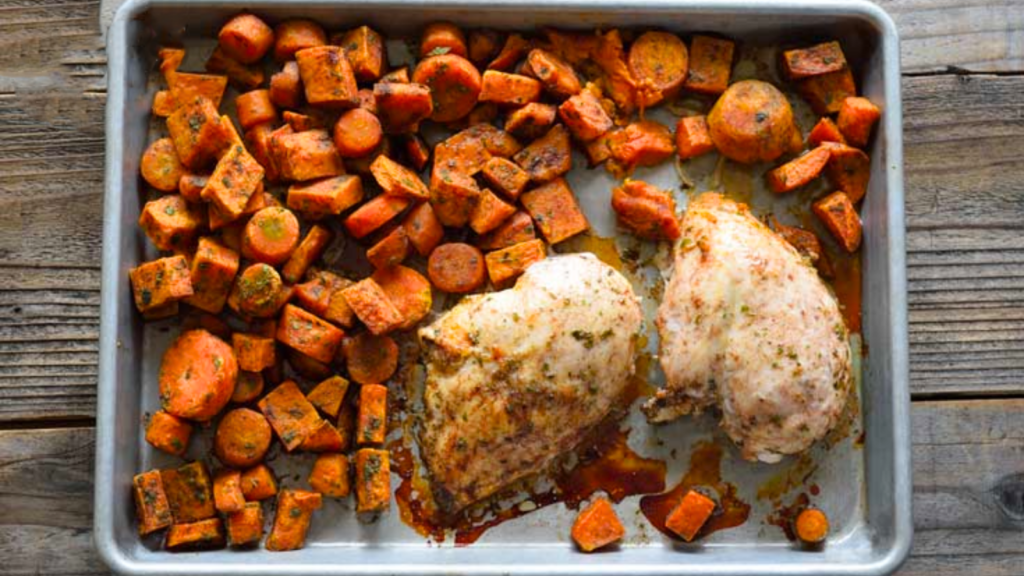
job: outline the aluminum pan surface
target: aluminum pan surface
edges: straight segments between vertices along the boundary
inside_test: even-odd
[[[508,574],[630,573],[641,574],[877,574],[894,570],[910,546],[909,424],[898,48],[893,23],[875,6],[860,2],[762,2],[754,6],[728,2],[411,2],[340,4],[328,2],[128,2],[119,13],[107,38],[110,61],[107,121],[107,166],[96,479],[96,541],[102,557],[118,572],[141,574],[343,574]],[[330,503],[316,518],[306,550],[281,554],[235,550],[172,554],[148,548],[135,534],[129,487],[133,472],[172,463],[144,447],[139,430],[142,414],[155,406],[154,373],[162,351],[173,334],[137,321],[126,280],[126,269],[154,254],[134,225],[140,207],[136,161],[148,137],[148,112],[156,42],[177,36],[188,25],[187,37],[208,36],[225,17],[243,7],[272,16],[307,15],[331,25],[367,21],[393,36],[411,32],[426,22],[442,18],[466,25],[530,28],[545,24],[584,28],[598,25],[657,26],[680,32],[708,30],[759,43],[838,37],[854,50],[851,60],[860,64],[862,91],[885,107],[872,155],[872,184],[862,213],[865,221],[864,334],[872,349],[863,367],[862,402],[866,435],[865,450],[840,449],[814,457],[820,468],[814,476],[829,504],[837,532],[823,553],[808,554],[791,547],[777,528],[760,523],[768,507],[755,501],[756,486],[783,468],[744,464],[727,448],[722,474],[739,485],[742,498],[756,506],[744,527],[717,533],[699,547],[681,547],[663,538],[638,514],[635,496],[618,506],[631,538],[617,552],[593,555],[577,554],[566,536],[574,514],[561,506],[552,506],[490,530],[477,544],[464,548],[431,546],[399,521],[396,512],[372,527],[357,524],[348,504]],[[668,485],[677,482],[693,441],[720,436],[711,418],[688,419],[664,428],[649,428],[632,413],[630,444],[644,455],[663,455],[657,439],[679,452],[669,463]],[[614,231],[606,206],[611,180],[601,171],[575,170],[569,179],[600,236]],[[636,175],[675,189],[675,172],[670,165]],[[293,468],[304,475],[309,462],[299,457]]]

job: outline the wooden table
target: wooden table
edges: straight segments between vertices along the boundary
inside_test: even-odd
[[[902,37],[910,319],[915,538],[912,556],[901,574],[1024,575],[1024,26],[1024,4],[1013,0],[886,0],[880,3],[897,19]],[[104,146],[105,56],[100,32],[100,0],[0,0],[0,574],[70,574],[107,572],[93,551],[91,532],[93,437],[97,352]]]

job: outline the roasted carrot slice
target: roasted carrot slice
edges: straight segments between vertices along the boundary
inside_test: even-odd
[[[299,240],[299,225],[298,220],[290,210],[278,207],[267,207],[254,214],[246,226],[242,241],[242,254],[247,258],[276,266],[287,261],[298,244]]]
[[[480,288],[486,283],[487,277],[483,254],[479,249],[471,245],[462,243],[449,243],[440,245],[432,252],[428,261],[428,275],[433,285],[442,291],[453,293],[466,293]]]
[[[829,530],[829,524],[826,515],[820,510],[816,508],[808,508],[800,512],[795,521],[794,526],[797,536],[803,543],[812,545],[822,543],[827,538]]]
[[[775,193],[785,193],[804,186],[819,176],[825,167],[831,156],[830,149],[823,147],[819,147],[806,154],[768,172],[767,179],[769,186]]]
[[[333,135],[335,144],[341,156],[345,158],[358,158],[367,155],[380,145],[383,138],[383,131],[378,116],[360,107],[347,111],[339,117],[334,127]]]
[[[462,31],[454,24],[447,22],[436,22],[427,25],[420,38],[419,57],[426,58],[450,53],[464,58],[468,56],[466,38]]]
[[[460,119],[468,114],[477,103],[482,81],[479,73],[473,64],[461,56],[451,53],[433,56],[420,61],[412,75],[412,81],[429,87],[433,105],[431,119],[437,122],[448,122]]]
[[[271,426],[262,413],[246,408],[237,408],[226,413],[218,424],[214,438],[214,453],[221,462],[228,466],[243,468],[251,467],[262,461],[270,445],[272,438]]]
[[[145,181],[158,190],[166,192],[172,192],[178,188],[178,184],[185,171],[178,158],[173,141],[169,138],[160,138],[152,143],[145,151],[140,161],[140,171]]]

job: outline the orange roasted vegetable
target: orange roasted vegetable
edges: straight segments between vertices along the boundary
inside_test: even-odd
[[[307,395],[307,399],[322,412],[333,418],[337,417],[349,386],[349,382],[340,376],[335,375],[321,382],[311,391]],[[345,347],[347,341],[342,343]]]
[[[296,51],[295,55],[307,102],[312,106],[321,106],[333,108],[356,108],[359,104],[358,89],[352,68],[342,48],[335,46],[317,46]]]
[[[558,178],[521,195],[521,201],[523,206],[533,219],[544,238],[550,244],[555,244],[588,229],[589,223],[581,210],[569,185],[563,178]]]
[[[357,503],[357,513],[371,513],[382,512],[388,509],[390,501],[390,464],[388,451],[374,448],[362,448],[355,453],[355,476]]]
[[[818,177],[822,172],[831,156],[830,150],[825,147],[819,147],[802,156],[772,170],[766,175],[769,186],[776,193],[790,192],[807,184]]]
[[[204,464],[200,462],[192,462],[174,469],[165,469],[160,472],[163,487],[175,524],[188,523],[213,517],[216,514],[212,492],[212,481]]]
[[[681,232],[675,212],[675,202],[670,194],[645,182],[627,179],[622,186],[613,189],[611,204],[619,222],[637,236],[658,240],[677,240],[680,236]]]
[[[849,253],[855,252],[860,245],[862,234],[862,224],[850,198],[843,191],[836,191],[812,204],[812,210],[822,221],[842,247]]]
[[[129,272],[130,280],[132,285],[135,304],[139,311],[145,313],[176,302],[192,295],[193,291],[187,261],[183,256],[174,256],[143,263]]]
[[[399,265],[375,271],[372,277],[397,310],[402,319],[397,329],[403,330],[411,328],[428,314],[432,305],[432,293],[429,281],[418,272],[410,268]]]
[[[298,307],[288,304],[284,308],[278,327],[277,340],[292,348],[321,362],[330,363],[344,335],[343,331]]]
[[[348,458],[343,454],[321,454],[314,463],[307,482],[315,491],[332,498],[346,498],[350,493],[349,470]]]
[[[158,410],[150,417],[145,436],[146,441],[156,448],[169,454],[181,457],[185,454],[193,427],[187,422],[162,410]]]
[[[403,318],[397,309],[383,290],[372,278],[365,278],[342,291],[343,297],[356,316],[363,322],[372,333],[377,335],[384,334],[396,328],[402,324]]]
[[[275,27],[274,58],[281,62],[293,59],[296,52],[303,49],[326,45],[327,37],[322,27],[313,21],[302,19],[293,19],[282,22]]]
[[[186,523],[176,523],[169,528],[165,541],[165,547],[170,550],[189,549],[211,549],[223,546],[225,541],[222,522],[220,518],[210,518],[198,521]]]
[[[851,145],[863,148],[867,143],[874,125],[880,117],[881,113],[877,106],[864,97],[847,97],[842,104],[837,119],[838,128],[846,139]]]
[[[257,544],[263,536],[264,517],[261,505],[257,502],[248,502],[239,510],[226,516],[228,541],[233,546],[243,546]]]
[[[428,261],[428,275],[432,284],[442,291],[452,293],[467,293],[482,287],[487,279],[483,253],[475,247],[465,243],[448,243],[439,245],[431,254]]]
[[[838,41],[830,41],[807,48],[784,51],[782,55],[782,69],[787,78],[791,80],[797,80],[809,77],[835,72],[845,68],[848,64]]]
[[[178,188],[178,184],[185,171],[178,158],[173,141],[169,138],[160,138],[152,143],[145,151],[140,161],[140,171],[145,181],[158,190],[166,192],[173,192]]]
[[[287,489],[281,491],[278,498],[276,514],[272,529],[265,542],[265,546],[268,551],[280,551],[295,550],[303,547],[313,512],[322,506],[322,498],[319,493],[302,490],[291,490]]]
[[[274,32],[263,20],[252,14],[239,14],[227,22],[221,29],[218,36],[220,46],[228,56],[244,64],[250,64],[258,61],[266,54],[274,43]]]
[[[500,286],[505,282],[523,273],[529,266],[546,257],[546,247],[542,240],[536,239],[518,243],[486,254],[485,261],[491,283],[496,286]]]
[[[794,134],[797,129],[789,102],[779,90],[767,82],[755,80],[745,80],[731,85],[717,101],[708,116],[708,123],[711,137],[717,149],[728,158],[741,163],[771,162],[791,148]]]
[[[614,543],[622,539],[625,534],[625,530],[607,498],[598,497],[578,515],[571,529],[571,536],[582,551],[590,552]]]
[[[200,329],[187,331],[180,335],[164,353],[159,375],[160,398],[163,409],[175,416],[201,422],[208,421],[227,404],[233,391],[238,369],[236,359],[230,345],[208,332]]]
[[[173,518],[163,485],[161,472],[157,469],[133,476],[133,492],[138,522],[138,533],[143,536],[167,527],[173,523]]]
[[[693,540],[710,517],[716,506],[713,500],[694,490],[690,490],[684,496],[680,502],[669,515],[666,520],[666,527],[668,528],[688,542]]]
[[[351,30],[342,35],[338,44],[342,46],[348,59],[356,80],[360,82],[372,82],[380,78],[387,66],[387,55],[383,37],[373,29],[364,25]]]
[[[270,445],[272,438],[271,426],[263,414],[247,408],[237,408],[226,413],[217,426],[213,446],[214,453],[221,462],[228,466],[246,468],[253,466],[262,461]]]
[[[823,543],[828,536],[829,528],[829,524],[826,515],[820,510],[816,508],[807,508],[799,513],[794,523],[794,530],[797,536],[803,543],[813,545]]]
[[[429,87],[434,109],[429,117],[436,122],[448,122],[460,119],[468,114],[477,103],[482,81],[481,76],[473,64],[461,56],[449,53],[425,58],[420,61],[413,72],[411,81]]]
[[[512,160],[524,170],[534,182],[541,183],[549,181],[568,172],[572,166],[569,132],[560,124],[555,126],[544,135],[533,142],[514,155]]]
[[[241,488],[241,473],[236,470],[230,470],[226,469],[220,471],[215,475],[213,485],[213,491],[215,506],[218,512],[225,514],[237,512],[243,509],[246,503]]]
[[[247,501],[261,501],[269,498],[277,494],[278,490],[277,482],[271,469],[266,464],[261,464],[244,471],[241,478],[241,483],[243,494]]]
[[[713,95],[722,94],[728,86],[731,73],[734,48],[734,43],[729,40],[700,35],[694,35],[691,45],[688,75],[683,88],[696,92]]]
[[[648,31],[637,38],[631,45],[627,59],[630,71],[637,84],[641,99],[641,104],[645,107],[653,106],[665,99],[675,97],[681,89],[689,71],[689,55],[685,43],[675,34],[662,31]]]
[[[714,150],[714,144],[710,136],[709,130],[705,116],[691,116],[678,119],[676,127],[676,145],[679,157],[685,160],[703,155]]]
[[[295,383],[291,381],[286,381],[266,396],[259,403],[259,407],[268,421],[287,450],[291,451],[297,447],[320,426],[321,420],[314,406],[309,402]]]

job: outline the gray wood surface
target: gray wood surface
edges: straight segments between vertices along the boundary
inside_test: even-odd
[[[908,257],[915,482],[914,512],[917,527],[913,557],[900,574],[1024,575],[1024,252],[1024,74],[1024,3],[1013,0],[880,0],[897,22],[903,41]],[[102,215],[103,117],[106,65],[100,25],[120,0],[0,0],[0,574],[68,574],[107,573],[91,549],[92,419],[94,415],[99,302],[99,261]]]

